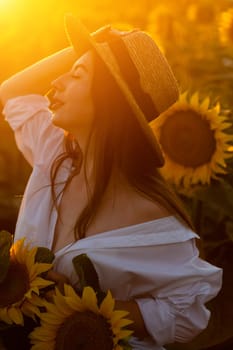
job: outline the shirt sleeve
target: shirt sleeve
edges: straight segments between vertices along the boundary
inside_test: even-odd
[[[185,343],[191,340],[207,327],[210,316],[210,311],[206,308],[205,304],[217,295],[221,287],[222,275],[222,270],[199,258],[197,249],[193,240],[183,244],[182,253],[183,257],[180,261],[183,265],[178,265],[179,257],[170,266],[170,273],[169,270],[169,262],[167,265],[167,282],[165,277],[163,284],[159,290],[149,297],[141,298],[136,299],[144,320],[146,328],[157,344],[162,345],[177,342]],[[193,254],[188,260],[184,259],[186,255],[185,246],[192,244]],[[175,279],[171,277],[172,274],[177,277]],[[168,281],[170,274],[171,282]]]
[[[147,331],[156,344],[161,345],[177,342],[188,342],[206,328],[210,317],[210,313],[205,304],[217,295],[221,287],[223,270],[201,259],[195,243],[196,235],[178,222],[175,218],[170,218],[156,221],[155,233],[147,229],[143,230],[139,224],[138,232],[134,227],[130,232],[126,230],[125,235],[122,231],[117,230],[113,232],[86,238],[64,248],[56,257],[56,269],[69,277],[74,286],[78,279],[75,270],[70,268],[70,261],[79,254],[86,253],[94,264],[98,275],[101,288],[106,291],[110,289],[115,299],[122,300],[135,300],[139,306]]]
[[[46,97],[39,95],[28,95],[26,96],[19,96],[8,100],[3,110],[4,115],[6,120],[10,125],[14,132],[17,146],[29,163],[33,166],[39,163],[43,163],[46,167],[52,160],[61,148],[64,137],[64,130],[61,129],[53,125],[51,112],[48,107],[50,103]]]

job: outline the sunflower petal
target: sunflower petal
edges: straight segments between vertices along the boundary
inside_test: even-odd
[[[190,103],[193,107],[198,108],[199,106],[199,96],[198,92],[197,92],[193,94],[190,99]]]
[[[39,288],[46,287],[54,284],[54,282],[52,281],[46,280],[41,277],[37,277],[32,281],[31,282],[31,288],[34,288],[32,287],[37,286]]]
[[[210,98],[208,97],[206,97],[201,104],[200,108],[201,106],[201,110],[202,108],[205,112],[209,107],[210,103]]]
[[[215,107],[214,108],[216,114],[219,114],[221,109],[220,104],[221,103],[217,103]]]
[[[54,299],[56,306],[56,307],[60,312],[62,314],[66,317],[71,315],[73,312],[73,310],[68,303],[66,299],[67,298],[63,296],[57,288],[56,289],[56,294],[54,298]]]
[[[117,321],[116,322],[114,325],[114,327],[118,328],[122,328],[127,326],[133,323],[135,323],[131,320],[127,319],[123,318],[124,319],[121,319]]]
[[[106,317],[106,318],[110,318],[112,313],[114,309],[115,304],[115,300],[113,299],[110,291],[108,291],[106,296],[102,302],[100,306],[100,313]]]
[[[15,324],[22,325],[24,324],[24,321],[22,313],[20,310],[14,307],[10,307],[8,310],[8,314],[11,319]]]
[[[117,339],[123,339],[127,338],[133,334],[133,331],[131,330],[126,330],[122,329],[124,330],[119,330],[118,334],[115,335],[119,338]]]
[[[111,318],[111,322],[113,323],[118,321],[122,318],[124,318],[124,317],[129,315],[129,312],[124,310],[115,310],[112,315]]]
[[[49,325],[55,326],[59,326],[61,324],[61,320],[64,320],[61,318],[59,318],[54,315],[50,313],[44,313],[41,315],[41,319],[44,320],[42,321]]]
[[[179,99],[180,102],[182,103],[186,103],[186,99],[187,97],[188,91],[183,92],[185,93],[180,94]]]
[[[0,308],[0,320],[8,324],[12,324],[13,322],[11,318],[9,317],[6,306],[5,308]]]
[[[67,303],[75,310],[78,311],[84,311],[85,308],[82,302],[82,300],[75,291],[72,286],[65,284],[64,286],[64,290],[66,298]]]
[[[85,306],[87,310],[93,311],[95,313],[99,313],[99,310],[97,302],[97,297],[95,291],[90,287],[85,287],[83,291],[82,297],[82,301]]]
[[[53,265],[52,264],[44,263],[35,263],[36,271],[37,269],[37,274],[42,274],[40,273],[46,272],[51,269]]]
[[[55,340],[53,339],[57,336],[49,329],[44,327],[38,327],[33,336],[32,334],[33,339],[36,339],[45,342]]]
[[[33,318],[34,319],[35,319],[35,315],[39,317],[40,317],[40,312],[39,308],[35,305],[27,301],[25,301],[22,306],[21,309],[22,307],[22,312],[29,317]]]

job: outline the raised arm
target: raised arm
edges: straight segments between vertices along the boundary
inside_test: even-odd
[[[55,79],[58,76],[69,70],[77,58],[77,55],[71,46],[64,49],[39,61],[23,70],[17,73],[8,79],[3,82],[0,87],[0,99],[3,106],[4,106],[7,100],[14,97],[22,95],[33,94],[39,94],[43,95],[50,89],[51,85],[51,81]]]

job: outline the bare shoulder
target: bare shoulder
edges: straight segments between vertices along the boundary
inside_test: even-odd
[[[155,202],[140,195],[139,195],[134,199],[135,201],[137,215],[143,220],[141,221],[148,221],[166,217],[172,215],[171,211],[170,211],[158,202]]]
[[[127,190],[116,196],[113,201],[111,197],[102,202],[98,212],[88,229],[86,236],[90,236],[99,233],[120,228],[139,224],[151,221],[170,216],[173,214],[157,202],[154,202],[138,193],[133,190]]]

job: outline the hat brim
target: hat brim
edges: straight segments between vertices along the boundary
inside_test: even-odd
[[[155,152],[156,160],[156,166],[160,167],[164,165],[164,158],[162,153],[161,148],[156,138],[141,109],[135,99],[130,89],[117,68],[116,65],[112,64],[112,61],[107,59],[109,54],[110,49],[105,45],[101,45],[95,41],[93,36],[82,23],[79,19],[70,14],[65,14],[65,28],[67,37],[70,43],[78,54],[78,58],[80,56],[89,50],[93,49],[98,55],[107,68],[109,72],[117,84],[120,89],[138,121],[140,126],[148,139]],[[101,28],[102,31],[109,30],[109,26]]]

